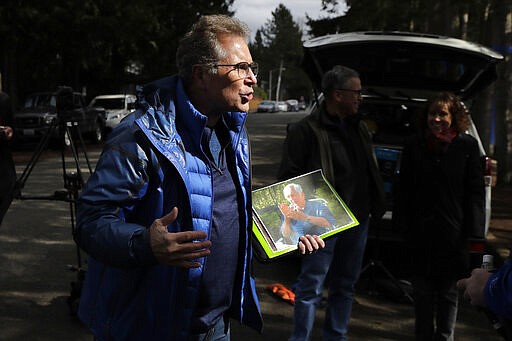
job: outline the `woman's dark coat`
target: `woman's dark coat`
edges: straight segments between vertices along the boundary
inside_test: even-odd
[[[484,238],[479,234],[485,222],[485,199],[483,165],[477,142],[472,136],[465,134],[458,134],[442,153],[434,154],[427,149],[425,138],[417,136],[410,139],[404,148],[401,164],[397,206],[394,213],[396,221],[404,231],[412,262],[412,273],[430,276],[452,276],[456,278],[466,275],[469,267],[469,238]]]

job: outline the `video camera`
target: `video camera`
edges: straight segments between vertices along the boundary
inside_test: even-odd
[[[57,116],[59,120],[65,120],[71,118],[71,113],[74,108],[73,97],[73,89],[68,86],[59,86],[55,93],[56,105],[56,110]]]

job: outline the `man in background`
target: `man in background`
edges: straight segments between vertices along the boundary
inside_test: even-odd
[[[278,177],[282,180],[320,169],[356,217],[360,225],[349,229],[326,241],[325,248],[308,257],[302,259],[301,270],[295,285],[294,325],[290,341],[309,340],[313,328],[316,307],[321,300],[324,282],[329,270],[331,274],[325,324],[323,330],[323,340],[346,340],[356,282],[359,277],[368,234],[369,216],[378,220],[385,211],[383,187],[373,151],[371,137],[365,123],[357,115],[362,96],[362,91],[360,77],[356,71],[343,66],[336,66],[324,74],[322,81],[322,90],[326,100],[313,113],[300,121],[289,126],[284,145],[283,157]]]

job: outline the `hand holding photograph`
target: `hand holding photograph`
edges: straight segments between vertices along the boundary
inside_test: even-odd
[[[304,234],[317,235],[324,239],[359,224],[355,217],[324,176],[321,170],[312,172],[259,189],[253,191],[253,231],[256,257],[263,262],[271,260],[297,250],[298,238]]]

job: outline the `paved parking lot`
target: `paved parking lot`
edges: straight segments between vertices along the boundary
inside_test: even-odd
[[[84,262],[84,254],[78,253],[71,237],[70,210],[67,202],[44,200],[14,200],[0,231],[0,340],[91,340],[91,335],[71,314],[66,301],[70,293],[70,284],[76,280],[76,273],[68,269],[77,265],[79,258]],[[372,279],[368,272],[362,276],[356,297],[350,333],[351,340],[413,340],[413,306],[401,299],[400,294],[385,277],[376,273]],[[262,335],[233,324],[232,340],[286,340],[290,332],[293,306],[272,296],[266,286],[278,282],[291,287],[298,269],[298,258],[288,258],[269,264],[254,262],[254,272],[265,322],[265,329]],[[46,151],[26,184],[23,192],[27,195],[47,195],[62,187],[62,177],[60,155],[57,151]],[[497,189],[493,195],[495,210],[489,240],[504,256],[508,253],[512,234],[511,187]],[[456,332],[456,340],[501,340],[491,328],[483,315],[464,301],[461,305]],[[32,154],[28,152],[17,152],[16,157],[19,173]],[[320,327],[323,320],[323,311],[319,308],[313,340],[320,340]],[[255,182],[262,184],[272,177],[255,171]],[[87,151],[94,165],[99,155],[100,148],[92,148]],[[263,169],[271,169],[275,159],[265,164]],[[263,163],[263,155],[256,155],[256,159]]]

